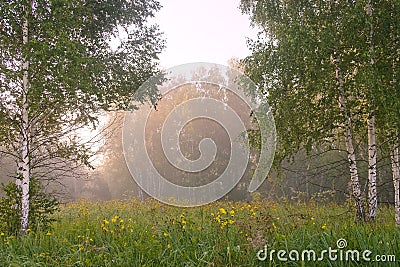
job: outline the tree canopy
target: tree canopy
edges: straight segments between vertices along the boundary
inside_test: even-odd
[[[362,198],[358,176],[356,141],[368,143],[368,149],[376,150],[376,140],[370,137],[376,133],[381,141],[386,141],[390,131],[392,140],[396,140],[398,124],[400,117],[397,111],[400,103],[398,76],[400,69],[398,65],[399,57],[399,1],[283,1],[241,0],[241,11],[250,15],[252,23],[261,29],[257,39],[248,42],[253,54],[243,60],[245,72],[259,87],[257,94],[267,96],[274,113],[278,138],[278,162],[303,148],[309,152],[316,146],[323,145],[331,149],[342,149],[347,152],[349,162],[353,195],[357,203],[358,215],[363,218]],[[371,160],[369,168],[376,168],[376,161]],[[344,140],[346,144],[345,149],[339,144]]]
[[[67,159],[88,164],[88,149],[80,144],[75,131],[84,126],[96,126],[99,111],[128,109],[135,90],[150,77],[158,73],[158,55],[165,45],[157,26],[147,22],[161,7],[156,0],[144,1],[108,0],[104,1],[86,0],[3,0],[0,5],[0,126],[0,151],[14,157],[18,165],[17,182],[22,179],[22,198],[29,199],[29,184],[30,177],[34,176],[37,168],[53,166],[61,159]],[[157,88],[149,89],[139,100],[149,99],[153,101],[157,100]]]

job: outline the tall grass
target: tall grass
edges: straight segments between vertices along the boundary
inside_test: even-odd
[[[168,206],[152,200],[142,202],[131,200],[127,201],[93,202],[81,201],[64,205],[56,216],[57,221],[50,232],[30,232],[25,236],[10,236],[0,233],[0,266],[7,266],[398,266],[400,258],[399,247],[400,232],[394,223],[392,207],[380,207],[376,223],[358,224],[354,222],[354,215],[349,204],[339,205],[331,203],[326,204],[255,201],[248,203],[223,201],[197,208],[180,208]],[[388,263],[344,260],[330,260],[327,254],[322,261],[294,260],[280,261],[275,253],[270,261],[269,256],[263,262],[257,258],[257,253],[267,245],[268,253],[274,250],[296,251],[315,250],[318,257],[321,251],[328,248],[337,249],[338,239],[345,239],[348,245],[341,250],[370,250],[372,261],[376,255],[395,255],[397,261]]]

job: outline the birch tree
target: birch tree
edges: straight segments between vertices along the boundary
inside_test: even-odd
[[[17,161],[16,182],[21,189],[21,231],[25,232],[29,225],[29,181],[35,174],[35,168],[42,159],[66,158],[78,162],[88,163],[88,150],[79,144],[76,130],[84,126],[96,126],[99,112],[103,110],[128,109],[132,94],[147,78],[157,73],[157,56],[163,47],[163,41],[157,27],[146,22],[161,7],[157,1],[137,1],[51,0],[20,0],[4,1],[0,5],[0,100],[1,128],[8,131],[3,132],[0,145],[1,153],[14,157]],[[157,89],[153,88],[139,100],[149,99],[155,101],[157,97]],[[117,47],[112,50],[110,44],[113,39]]]
[[[391,144],[390,149],[390,154],[392,173],[394,189],[394,199],[395,213],[395,217],[396,225],[400,227],[400,158],[399,149],[397,145],[398,143],[398,139],[396,143],[397,144]]]
[[[284,1],[242,0],[242,10],[250,15],[254,24],[262,29],[257,40],[249,43],[253,54],[244,60],[247,74],[256,81],[261,89],[256,93],[267,95],[274,110],[282,156],[286,156],[303,147],[307,150],[321,143],[338,140],[338,134],[342,134],[349,163],[350,185],[353,198],[356,203],[357,216],[361,221],[366,217],[373,221],[376,217],[377,202],[377,169],[378,141],[387,142],[387,131],[390,137],[394,186],[397,187],[396,150],[398,146],[399,108],[400,101],[397,77],[398,70],[399,30],[398,24],[399,2],[395,0],[389,1]],[[355,139],[367,144],[368,152],[368,211],[364,206],[364,197],[360,187]]]
[[[384,50],[384,58],[387,60],[386,65],[386,70],[384,82],[383,98],[382,100],[385,104],[384,114],[385,114],[383,123],[385,132],[387,135],[389,142],[390,157],[392,172],[392,177],[394,189],[394,195],[395,217],[396,224],[400,227],[400,164],[399,139],[400,117],[400,86],[398,77],[400,73],[400,67],[399,63],[400,59],[400,43],[399,39],[400,33],[399,25],[400,21],[400,16],[399,12],[400,8],[400,1],[391,0],[389,7],[389,11],[387,12],[390,28],[389,41]]]
[[[377,173],[377,149],[376,138],[375,117],[373,104],[369,106],[369,115],[367,120],[368,130],[368,219],[374,221],[376,220],[377,200],[377,189],[376,185]],[[368,55],[371,69],[373,72],[375,62],[374,57],[374,27],[373,6],[371,1],[369,0],[365,8],[366,12],[369,17],[369,37],[368,35],[369,51]],[[375,83],[372,83],[373,88]]]
[[[280,147],[284,157],[302,147],[309,151],[312,147],[321,144],[333,143],[342,135],[349,163],[350,183],[351,192],[356,204],[357,218],[363,221],[365,217],[365,207],[360,185],[353,131],[360,127],[360,115],[364,116],[363,99],[357,96],[362,95],[355,83],[358,63],[353,60],[366,50],[362,37],[352,34],[366,26],[360,23],[360,19],[365,15],[364,8],[352,2],[321,1],[317,3],[308,1],[244,1],[242,3],[242,10],[251,15],[253,23],[262,29],[258,40],[251,43],[252,55],[244,60],[247,74],[259,85],[261,93],[267,95],[273,108],[278,134]]]
[[[377,202],[377,157],[379,147],[382,155],[389,155],[392,162],[393,180],[396,188],[396,171],[393,167],[398,143],[398,130],[400,120],[399,107],[400,98],[399,91],[399,86],[396,78],[399,71],[397,64],[399,60],[398,49],[399,51],[399,29],[398,25],[399,1],[371,1],[369,0],[365,2],[366,27],[365,31],[366,53],[357,60],[360,62],[359,69],[359,73],[356,81],[359,85],[364,88],[368,114],[367,121],[368,131],[368,217],[371,221],[375,221],[376,217]]]
[[[391,54],[392,74],[391,83],[388,87],[392,89],[393,92],[397,92],[397,97],[393,98],[397,100],[397,105],[392,106],[393,109],[391,110],[395,112],[394,118],[398,118],[394,126],[395,130],[393,132],[394,137],[392,140],[390,148],[391,159],[392,173],[394,188],[395,219],[397,226],[400,226],[400,166],[399,137],[400,119],[400,111],[399,113],[400,105],[399,101],[400,97],[400,86],[398,78],[398,75],[400,71],[400,67],[398,62],[400,61],[400,55],[399,50],[400,44],[398,36],[400,35],[399,28],[400,19],[399,12],[397,12],[400,8],[400,4],[396,1],[391,1],[390,20],[390,38],[392,45]],[[397,110],[397,116],[395,115]]]

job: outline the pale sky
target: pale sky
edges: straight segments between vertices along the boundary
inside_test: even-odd
[[[167,68],[181,64],[201,61],[221,64],[226,65],[228,60],[233,57],[242,58],[250,54],[246,44],[246,37],[256,38],[256,30],[251,28],[248,16],[242,15],[239,6],[240,0],[159,0],[163,7],[156,15],[155,22],[158,24],[166,39],[166,48],[160,56],[161,66]]]

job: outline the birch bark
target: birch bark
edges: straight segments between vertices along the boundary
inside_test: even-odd
[[[358,220],[365,220],[365,212],[364,205],[362,197],[357,166],[355,150],[354,149],[352,131],[352,120],[350,115],[347,109],[344,87],[343,76],[342,71],[340,67],[340,63],[341,59],[339,55],[335,55],[334,62],[336,70],[336,78],[338,83],[339,97],[339,102],[341,111],[345,118],[344,126],[345,130],[345,140],[350,172],[350,183],[353,199],[355,200],[356,208],[356,216]]]
[[[371,116],[368,120],[368,178],[368,219],[372,221],[376,221],[377,201],[377,188],[376,184],[377,174],[376,168],[377,160],[377,152],[376,137],[375,120],[375,116]]]
[[[399,159],[400,161],[399,150],[397,144],[392,144],[390,148],[390,152],[391,162],[393,181],[394,187],[394,195],[395,215],[396,225],[400,227],[400,164]]]
[[[377,186],[376,188],[377,172],[376,168],[377,160],[377,154],[376,133],[375,120],[374,109],[372,105],[370,106],[369,116],[367,120],[368,130],[368,216],[367,216],[369,220],[374,221],[376,220],[377,200]],[[369,38],[369,51],[370,65],[373,75],[374,73],[373,69],[375,64],[374,57],[374,44],[373,39],[374,35],[373,16],[373,10],[371,1],[368,1],[366,8],[367,15],[368,15],[370,20],[369,23],[370,27]],[[374,90],[371,87],[370,90]]]
[[[27,57],[24,57],[22,65],[23,75],[22,101],[21,118],[21,136],[20,159],[18,171],[18,178],[17,185],[19,185],[21,190],[21,232],[25,233],[28,228],[29,224],[29,194],[30,172],[29,142],[30,135],[29,114],[29,108],[28,97],[30,85],[29,78],[29,61]],[[24,15],[22,28],[23,38],[22,42],[24,47],[28,43],[29,33],[29,24],[28,20],[29,12],[29,7],[27,4],[24,8]]]

